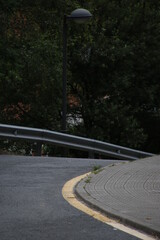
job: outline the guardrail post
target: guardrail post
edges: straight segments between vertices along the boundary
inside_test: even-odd
[[[41,150],[42,142],[36,142],[35,151],[35,156],[41,156]]]
[[[88,153],[88,158],[93,159],[94,159],[94,151],[92,150],[91,149]]]

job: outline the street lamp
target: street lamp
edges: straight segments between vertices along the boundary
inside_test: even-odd
[[[73,20],[77,23],[83,23],[90,19],[92,16],[92,15],[88,10],[84,9],[76,9],[70,14],[72,15],[64,15],[63,24],[63,101],[62,118],[62,131],[65,132],[66,132],[66,122],[67,104],[67,77],[66,73],[67,59],[67,21],[69,20]]]

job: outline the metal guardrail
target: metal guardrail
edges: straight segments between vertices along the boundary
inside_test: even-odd
[[[104,142],[86,138],[76,136],[47,130],[41,129],[24,127],[11,125],[0,124],[0,138],[13,139],[19,139],[33,141],[41,144],[43,143],[47,143],[62,146],[73,149],[78,149],[80,150],[89,152],[90,156],[94,157],[94,153],[96,153],[119,159],[135,160],[140,158],[144,158],[149,156],[153,156],[153,154],[136,150],[116,145]]]

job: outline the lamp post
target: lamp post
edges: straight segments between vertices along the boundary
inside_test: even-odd
[[[72,15],[64,15],[63,24],[63,76],[62,74],[63,80],[63,100],[62,117],[62,131],[65,132],[66,132],[66,122],[67,104],[67,76],[66,72],[67,66],[67,24],[68,20],[73,20],[77,23],[83,23],[90,19],[92,16],[92,15],[88,10],[84,9],[76,9],[70,14]]]

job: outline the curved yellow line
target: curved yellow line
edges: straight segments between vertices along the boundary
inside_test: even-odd
[[[70,204],[76,208],[91,216],[100,221],[113,227],[115,231],[117,229],[118,229],[129,234],[144,240],[153,240],[156,239],[152,237],[138,231],[129,227],[127,227],[122,224],[111,219],[99,212],[90,208],[83,203],[78,200],[75,195],[73,190],[75,185],[82,179],[91,173],[86,173],[86,174],[76,177],[72,179],[65,183],[62,190],[62,194],[65,200]]]

